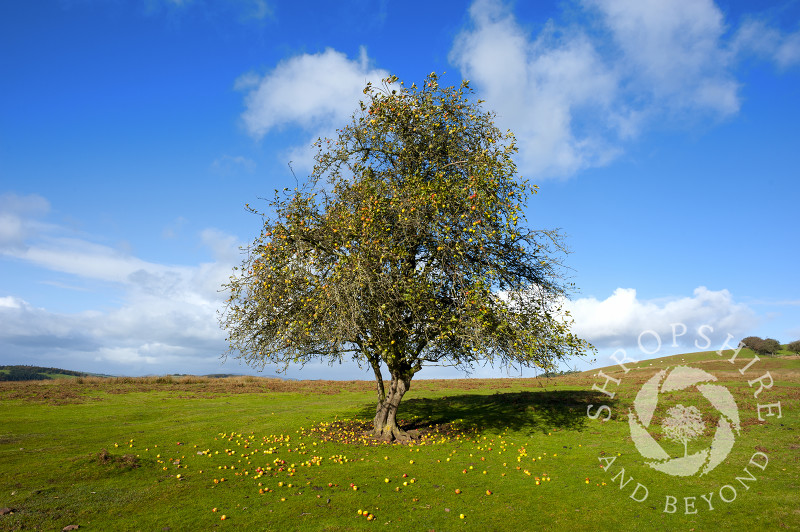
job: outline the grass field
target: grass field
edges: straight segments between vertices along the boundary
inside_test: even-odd
[[[415,445],[379,445],[361,436],[374,409],[373,382],[285,381],[245,377],[222,379],[182,377],[107,379],[90,377],[0,384],[0,507],[13,510],[0,516],[1,530],[58,530],[73,524],[84,530],[541,530],[737,530],[800,529],[800,433],[798,429],[800,357],[770,357],[759,361],[740,373],[754,355],[744,350],[733,364],[711,352],[682,355],[603,370],[613,381],[595,371],[549,379],[415,381],[400,407],[406,427],[422,430],[423,439]],[[721,464],[704,476],[675,477],[649,468],[631,440],[627,415],[640,387],[659,370],[683,364],[706,370],[731,392],[737,404],[742,426],[731,452]],[[706,408],[703,399],[684,390],[665,398],[663,408],[678,403]],[[685,448],[654,429],[654,437],[671,456],[682,455]],[[714,433],[710,428],[688,448],[708,447]],[[781,417],[770,416],[763,405],[781,402]],[[753,381],[768,371],[774,384],[753,396],[768,379]],[[600,405],[609,406],[612,419],[603,423]],[[706,413],[707,427],[717,419]]]

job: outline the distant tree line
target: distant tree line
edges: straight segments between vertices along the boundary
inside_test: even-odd
[[[578,369],[566,369],[568,370],[555,371],[557,370],[545,371],[540,373],[539,377],[551,378],[573,374],[579,373]]]
[[[55,368],[48,368],[35,366],[21,365],[15,365],[13,366],[0,366],[0,381],[18,381],[41,380],[47,380],[52,379],[51,375],[56,374],[75,376],[84,376],[88,375],[85,373]]]
[[[800,353],[800,340],[797,340],[783,346],[778,340],[771,338],[762,339],[762,338],[755,336],[750,336],[741,340],[741,343],[746,347],[761,355],[775,355],[782,349],[783,349],[796,353]]]

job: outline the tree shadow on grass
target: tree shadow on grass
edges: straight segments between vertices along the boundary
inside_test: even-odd
[[[549,391],[496,393],[489,395],[463,394],[437,398],[405,399],[399,406],[398,419],[403,429],[410,430],[454,423],[469,429],[497,431],[508,430],[531,433],[538,432],[547,432],[554,429],[582,431],[588,423],[587,408],[592,405],[591,413],[595,414],[600,405],[606,404],[613,408],[613,401],[601,393],[593,391],[555,390]],[[366,417],[374,416],[374,407],[366,405],[359,414]]]

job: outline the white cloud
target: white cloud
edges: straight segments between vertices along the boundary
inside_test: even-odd
[[[23,299],[13,296],[7,296],[0,299],[0,346],[13,346],[13,348],[0,348],[0,352],[4,352],[9,356],[16,355],[18,349],[25,350],[29,348],[36,350],[46,349],[58,349],[62,348],[82,350],[92,343],[79,324],[83,319],[91,317],[91,313],[80,314],[69,316],[65,315],[51,314],[44,309],[35,307]]]
[[[766,21],[754,18],[749,18],[741,25],[736,34],[733,44],[733,49],[738,53],[743,55],[750,54],[773,61],[780,68],[785,69],[800,63],[800,30],[790,34],[785,34],[778,29],[770,26]]]
[[[289,125],[300,126],[309,136],[304,146],[291,148],[290,157],[299,167],[307,168],[311,167],[312,155],[309,146],[318,137],[330,136],[336,128],[344,124],[356,109],[367,82],[378,83],[390,74],[386,71],[371,67],[366,51],[362,46],[358,60],[349,60],[345,54],[330,48],[321,53],[297,55],[278,64],[272,71],[261,77],[251,72],[243,75],[235,83],[235,88],[248,91],[245,97],[245,110],[241,118],[248,133],[259,139],[271,131]]]
[[[44,238],[35,244],[30,244],[23,250],[7,254],[47,269],[80,276],[86,278],[112,282],[125,283],[133,273],[142,270],[160,270],[164,268],[160,265],[152,264],[110,247],[75,238],[62,237],[56,238]]]
[[[212,252],[215,261],[191,266],[164,265],[145,261],[122,251],[74,237],[52,236],[66,229],[42,225],[43,229],[33,238],[26,239],[21,246],[0,248],[0,255],[49,270],[114,285],[124,295],[123,300],[110,308],[67,314],[36,307],[16,295],[0,295],[0,352],[8,363],[21,362],[34,363],[43,357],[51,357],[44,365],[54,365],[53,357],[68,357],[64,364],[70,368],[87,369],[102,364],[105,372],[151,372],[157,367],[162,372],[219,372],[219,356],[226,350],[225,333],[219,328],[216,314],[226,296],[219,291],[239,259],[237,238],[215,229],[201,231],[201,240]],[[29,219],[21,215],[21,224],[29,224]]]
[[[329,48],[319,54],[304,54],[293,57],[279,64],[273,71],[262,77],[245,97],[246,109],[242,117],[248,132],[258,138],[275,128],[289,124],[297,124],[308,130],[320,130],[320,124],[341,124],[353,113],[368,81],[376,83],[389,74],[383,70],[370,68],[366,50],[362,47],[360,59],[350,61],[345,54]],[[248,85],[254,83],[251,73],[246,77]],[[236,86],[244,86],[241,78]]]
[[[0,308],[18,309],[22,307],[23,301],[18,298],[11,296],[4,297],[0,297]]]
[[[753,328],[757,316],[747,305],[735,302],[729,290],[712,291],[704,287],[697,287],[691,296],[653,300],[642,300],[638,298],[635,289],[618,288],[607,299],[583,298],[568,302],[566,306],[574,319],[574,332],[579,336],[588,340],[599,348],[621,347],[626,348],[638,348],[640,335],[647,351],[654,348],[656,335],[651,333],[641,334],[645,331],[654,331],[666,347],[672,345],[674,329],[679,347],[697,349],[697,345],[704,346],[707,342],[700,333],[703,326],[702,333],[710,339],[714,347],[722,344],[729,333],[737,337]]]
[[[710,0],[583,0],[571,14],[566,24],[552,19],[535,32],[527,31],[502,0],[475,0],[469,9],[470,24],[455,37],[449,60],[460,69],[462,76],[473,81],[487,107],[497,112],[500,129],[509,128],[516,134],[520,150],[517,162],[522,173],[535,178],[569,177],[585,168],[603,166],[619,156],[626,143],[665,119],[678,123],[696,123],[700,119],[721,120],[736,114],[741,107],[740,84],[735,74],[742,58],[751,52],[770,59],[783,68],[800,62],[800,32],[787,35],[761,22],[747,22],[736,32],[730,32],[721,10]]]
[[[510,128],[517,137],[520,149],[519,163],[523,172],[538,176],[568,176],[583,168],[605,164],[616,155],[617,149],[604,140],[607,132],[606,125],[598,131],[578,132],[575,123],[576,113],[581,110],[591,113],[599,113],[611,123],[622,123],[622,113],[611,109],[618,87],[617,74],[606,65],[586,35],[579,31],[561,31],[550,22],[533,41],[519,25],[507,7],[495,0],[478,0],[469,8],[473,27],[458,34],[449,59],[460,68],[463,76],[475,82],[489,108],[497,112],[501,129]]]
[[[656,100],[678,110],[689,109],[711,110],[723,116],[737,112],[740,104],[738,86],[729,69],[733,58],[727,50],[723,37],[726,30],[721,10],[710,0],[674,0],[669,2],[634,0],[586,0],[585,5],[596,8],[600,13],[609,32],[623,54],[622,65],[635,88],[651,93]]]
[[[800,64],[800,31],[797,31],[783,38],[775,53],[775,59],[777,64],[781,67],[786,68]]]
[[[72,369],[91,370],[99,367],[101,372],[127,373],[131,372],[140,374],[156,371],[143,366],[157,367],[159,373],[174,372],[211,372],[220,370],[218,358],[226,349],[224,334],[217,325],[216,314],[219,302],[209,300],[201,293],[173,295],[169,293],[145,294],[133,288],[122,306],[110,310],[63,314],[37,308],[15,297],[10,305],[0,304],[0,350],[6,363],[32,362],[40,358],[51,359],[43,365],[53,365],[52,358],[64,355],[66,367]]]
[[[236,261],[238,255],[239,245],[237,238],[222,231],[211,228],[201,231],[200,235],[202,242],[213,252],[215,259],[222,262],[231,263]]]

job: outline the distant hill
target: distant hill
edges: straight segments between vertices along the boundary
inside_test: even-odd
[[[54,368],[24,365],[8,365],[4,366],[0,366],[0,381],[15,381],[38,380],[48,380],[56,378],[64,378],[90,376],[91,374],[83,372],[79,372]]]
[[[632,369],[662,369],[678,365],[697,363],[704,364],[726,363],[732,351],[727,349],[724,356],[719,356],[716,351],[708,351],[687,353],[665,356],[657,358],[640,360],[634,363],[626,362],[625,367]],[[782,350],[774,355],[761,355],[761,360],[793,360],[797,359],[797,354],[786,350]],[[599,371],[603,371],[607,374],[622,370],[619,365],[610,365],[605,367],[588,369],[578,373],[582,376],[594,375]],[[740,360],[751,359],[758,355],[748,348],[743,348],[738,356]]]
[[[94,377],[116,377],[112,375],[91,373],[74,371],[57,368],[44,367],[25,365],[5,365],[0,367],[0,381],[18,381],[49,380],[61,378]],[[244,375],[236,374],[207,374],[200,377],[215,378],[241,377]],[[284,380],[296,380],[270,374],[268,375],[259,375],[260,378],[268,378]],[[172,374],[171,377],[194,376],[185,374]]]

